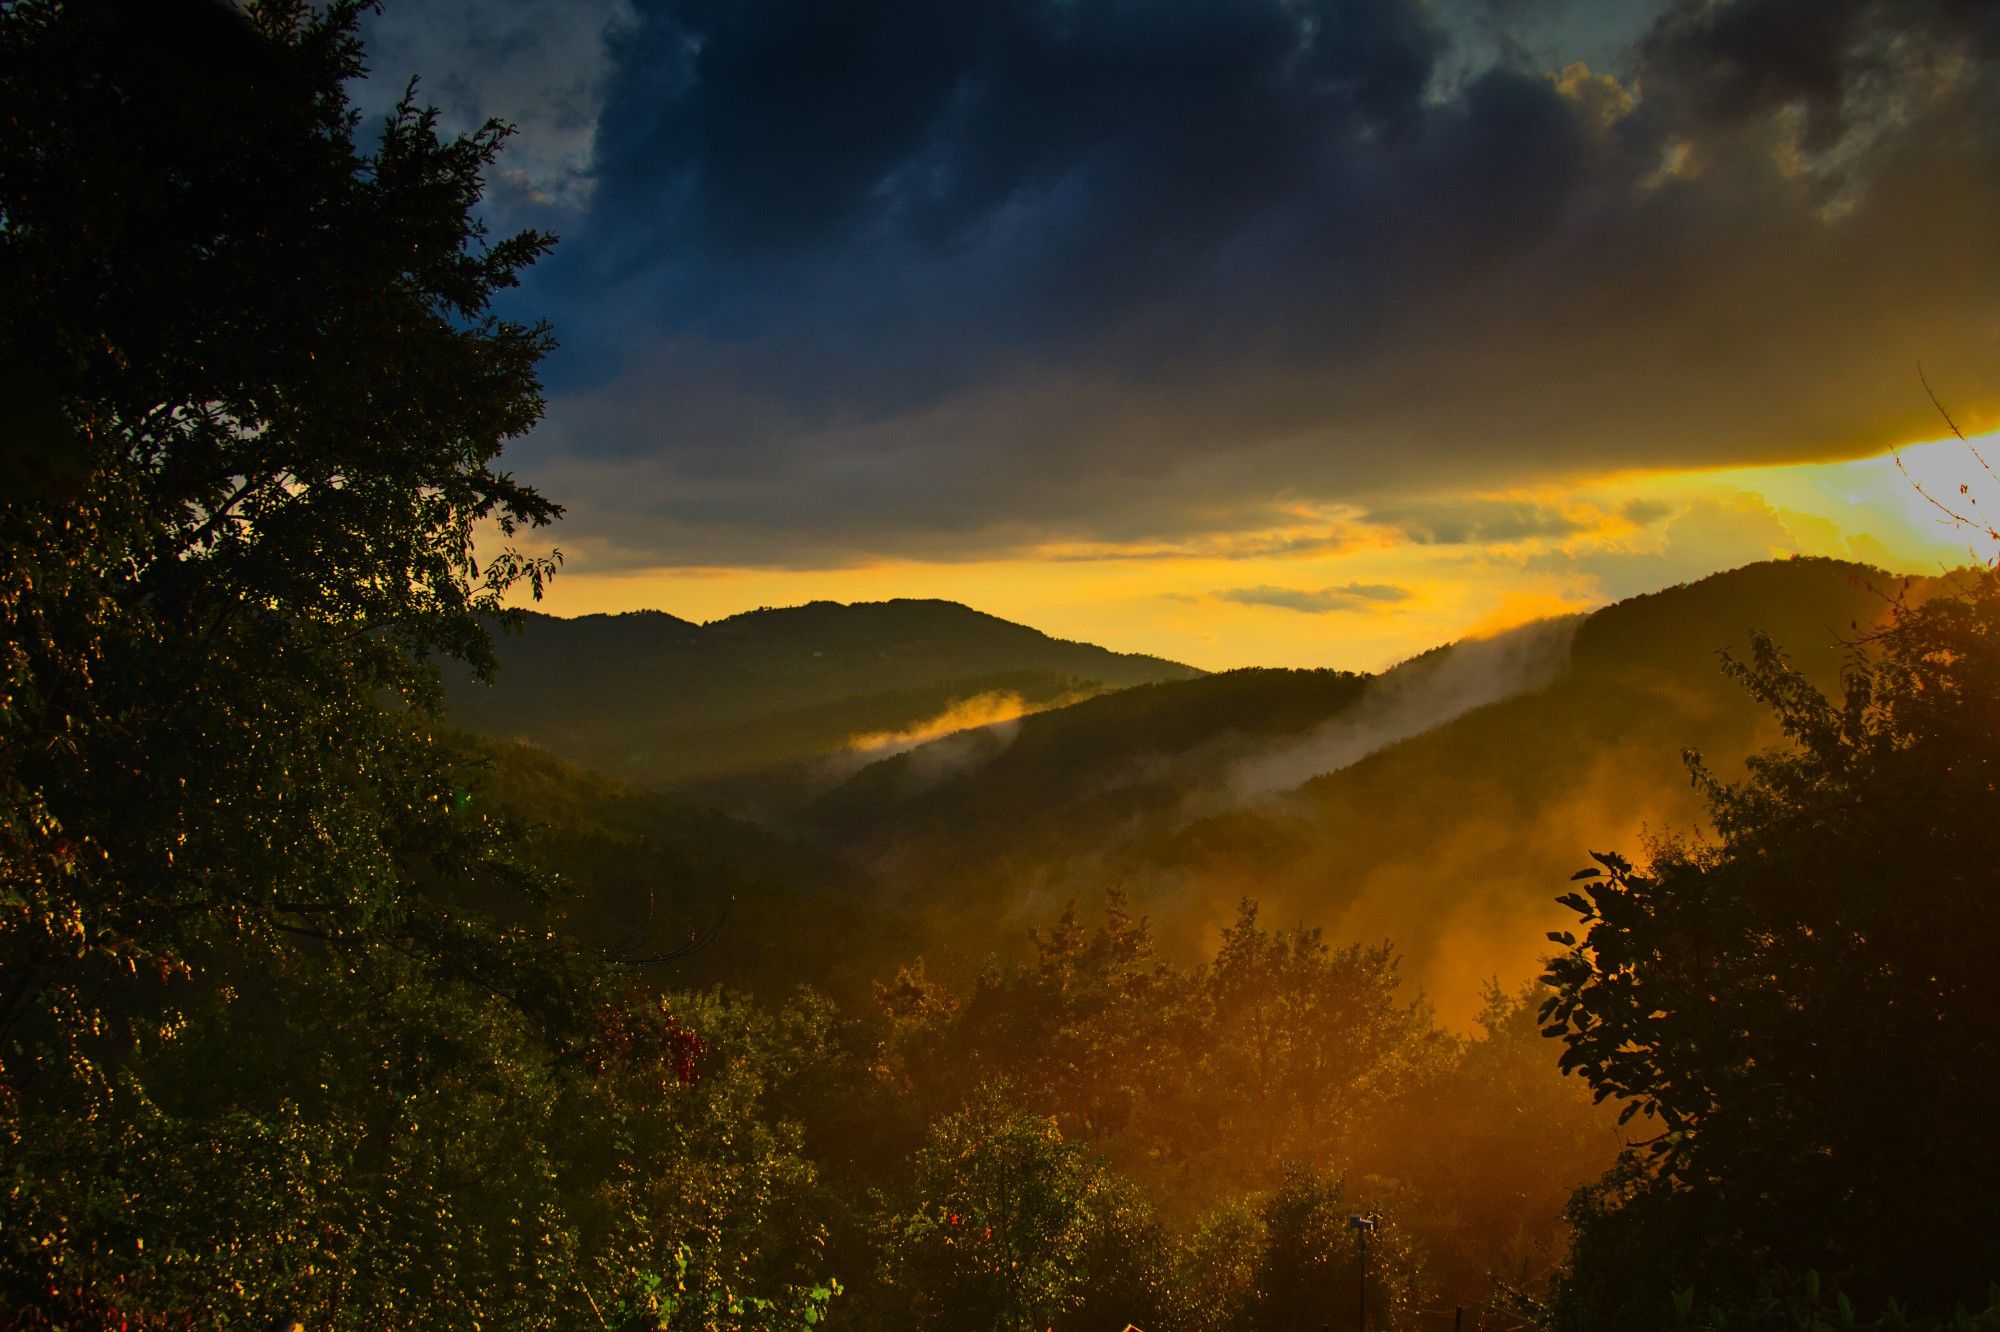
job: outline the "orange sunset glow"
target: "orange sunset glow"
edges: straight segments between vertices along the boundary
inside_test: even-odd
[[[823,569],[701,568],[593,571],[590,542],[573,545],[545,609],[572,616],[658,607],[697,621],[720,619],[754,607],[909,597],[955,599],[1066,637],[1166,655],[1215,671],[1251,664],[1376,670],[1437,643],[1577,610],[1754,560],[1805,554],[1851,559],[1891,571],[1938,572],[1976,556],[1978,542],[1926,501],[1910,478],[1949,498],[1964,484],[2000,512],[2000,492],[1961,442],[1945,437],[1853,461],[1624,474],[1514,490],[1425,496],[1426,515],[1466,524],[1461,538],[1447,541],[1368,519],[1364,509],[1299,510],[1290,525],[1172,542],[1050,543],[1002,557],[945,562],[883,560]],[[1355,585],[1393,590],[1386,597],[1341,596]],[[2000,455],[2000,439],[1971,440]]]
[[[2000,1332],[2000,131],[1999,0],[0,0],[0,1332]]]

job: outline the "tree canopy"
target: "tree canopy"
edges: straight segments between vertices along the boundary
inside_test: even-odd
[[[1991,953],[2000,922],[2000,576],[1981,570],[1950,593],[1897,603],[1887,629],[1855,645],[1841,694],[1830,697],[1811,686],[1766,639],[1728,669],[1777,716],[1791,745],[1751,760],[1745,778],[1728,782],[1691,757],[1693,776],[1708,798],[1716,840],[1662,845],[1644,869],[1607,853],[1566,900],[1583,920],[1582,936],[1560,933],[1543,1017],[1566,1044],[1562,1062],[1653,1130],[1605,1182],[1578,1199],[1576,1246],[1557,1307],[1565,1327],[1660,1326],[1672,1321],[1669,1296],[1685,1286],[1703,1300],[1749,1298],[1772,1274],[1818,1272],[1862,1304],[1898,1297],[1933,1314],[1982,1301],[2000,1266],[2000,1163],[1987,1120],[2000,1090],[2000,974]]]
[[[762,1085],[736,1051],[704,1055],[736,1017],[715,1005],[669,1006],[546,931],[502,927],[490,905],[547,891],[435,722],[437,657],[488,665],[487,621],[511,587],[539,590],[554,561],[505,544],[559,510],[499,468],[501,448],[538,420],[548,328],[496,315],[493,299],[552,244],[540,233],[489,237],[475,208],[506,127],[451,137],[412,95],[382,124],[363,125],[344,88],[362,70],[355,0],[125,5],[24,0],[0,12],[0,365],[23,407],[6,425],[0,575],[0,1305],[32,1326],[242,1325],[298,1316],[315,1326],[561,1325],[622,1306],[648,1326],[723,1326],[826,1299],[793,1249],[749,1240],[812,1174],[758,1109]],[[664,1161],[704,1163],[665,1178]]]
[[[23,489],[0,512],[7,562],[0,593],[8,656],[3,710],[9,883],[7,1022],[49,1009],[58,993],[144,969],[166,979],[220,930],[238,944],[290,932],[337,936],[391,919],[421,868],[462,868],[480,855],[423,734],[428,652],[482,660],[488,648],[479,618],[516,579],[540,580],[549,564],[508,551],[481,561],[472,547],[477,525],[543,524],[556,507],[494,468],[502,444],[537,420],[547,330],[494,317],[490,299],[551,243],[532,232],[489,244],[471,209],[505,130],[441,138],[432,115],[407,98],[365,150],[342,84],[361,70],[351,2],[318,13],[287,0],[234,10],[193,0],[149,7],[16,3],[0,19],[6,139],[0,146],[0,358],[46,400],[67,443],[61,483]]]

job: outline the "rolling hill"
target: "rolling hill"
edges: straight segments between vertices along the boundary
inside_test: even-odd
[[[999,928],[1045,919],[1067,901],[1122,887],[1165,937],[1191,949],[1208,942],[1244,896],[1264,903],[1268,919],[1324,924],[1333,939],[1392,939],[1448,1017],[1469,1015],[1487,977],[1513,983],[1534,973],[1544,931],[1565,922],[1551,900],[1591,849],[1641,850],[1646,835],[1691,830],[1701,812],[1679,756],[1698,748],[1725,771],[1776,739],[1762,710],[1721,672],[1718,651],[1745,651],[1753,630],[1768,631],[1813,678],[1830,685],[1852,644],[1882,614],[1893,579],[1866,567],[1818,559],[1755,565],[1608,607],[1586,617],[1441,649],[1373,678],[1314,672],[1246,671],[1147,686],[1022,719],[1010,737],[954,736],[865,769],[813,806],[814,835],[860,864],[935,945],[969,967]]]
[[[755,806],[764,788],[746,778],[780,772],[808,785],[843,775],[867,759],[854,745],[869,736],[890,749],[901,732],[921,739],[927,724],[976,699],[987,716],[1028,711],[1109,689],[1200,674],[1177,663],[1071,642],[946,601],[896,600],[848,605],[830,602],[755,611],[703,625],[654,611],[564,618],[529,613],[519,633],[496,636],[501,669],[493,685],[481,685],[461,670],[447,672],[447,705],[453,723],[479,734],[525,742],[625,782],[661,789],[700,790],[710,799]]]
[[[1469,1017],[1489,977],[1513,984],[1534,974],[1546,930],[1566,923],[1552,899],[1590,850],[1643,851],[1646,837],[1692,831],[1701,812],[1680,755],[1698,748],[1726,773],[1776,738],[1762,709],[1722,672],[1717,656],[1766,631],[1823,685],[1885,610],[1894,579],[1861,565],[1804,559],[1754,565],[1570,618],[1436,649],[1381,674],[1253,669],[1214,674],[1057,640],[947,602],[821,603],[699,626],[658,614],[529,620],[525,634],[502,641],[503,682],[489,690],[456,681],[450,699],[459,723],[536,746],[492,745],[482,790],[500,807],[539,825],[535,851],[580,886],[554,921],[610,948],[672,948],[723,920],[708,946],[674,965],[684,979],[768,986],[804,980],[859,994],[868,979],[921,952],[943,971],[965,971],[1069,902],[1123,889],[1170,948],[1205,950],[1245,896],[1263,903],[1268,921],[1322,924],[1333,940],[1393,940],[1448,1019]],[[806,773],[763,826],[690,804],[738,795],[773,772]],[[926,739],[925,720],[950,724],[954,701],[1007,694],[1023,715]],[[854,744],[869,729],[892,734],[871,759]]]
[[[881,909],[869,881],[848,865],[792,838],[718,812],[578,768],[537,748],[466,736],[462,778],[476,807],[522,829],[527,861],[561,876],[566,890],[545,905],[521,904],[506,913],[517,923],[558,930],[632,967],[649,981],[682,989],[725,984],[778,1000],[805,984],[848,999],[864,998],[871,981],[907,958],[916,946],[901,916]]]

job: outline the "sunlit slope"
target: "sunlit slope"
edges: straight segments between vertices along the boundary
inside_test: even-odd
[[[721,983],[780,999],[805,983],[852,997],[865,995],[870,981],[908,955],[911,943],[901,923],[875,907],[867,885],[851,869],[792,840],[729,816],[625,785],[530,748],[467,738],[472,755],[463,777],[477,807],[516,821],[524,829],[526,858],[561,875],[568,890],[542,909],[523,907],[511,913],[522,922],[557,929],[634,966],[635,980],[681,989]]]
[[[447,683],[452,720],[480,734],[530,742],[577,763],[637,784],[680,787],[838,752],[855,736],[913,728],[967,699],[1005,695],[1030,708],[1095,690],[1198,675],[1191,667],[1064,640],[945,601],[899,600],[846,605],[826,601],[789,609],[755,611],[703,626],[655,612],[567,619],[530,614],[521,633],[499,638],[499,679],[485,687],[457,672]]]
[[[1532,974],[1545,947],[1544,931],[1571,923],[1551,900],[1592,849],[1641,853],[1647,836],[1696,834],[1701,810],[1681,754],[1696,749],[1720,772],[1734,774],[1747,754],[1779,741],[1766,712],[1721,671],[1719,650],[1747,651],[1752,631],[1765,631],[1825,687],[1836,683],[1841,662],[1882,613],[1889,579],[1854,566],[1817,561],[1755,566],[1607,608],[1578,627],[1568,671],[1546,688],[1507,699],[1313,780],[1280,805],[1214,816],[1136,850],[1149,869],[1171,870],[1186,909],[1246,891],[1349,937],[1396,939],[1417,976],[1449,1011],[1470,1011],[1482,977],[1513,979]]]
[[[1088,898],[1115,884],[1130,890],[1164,935],[1192,945],[1224,921],[1244,895],[1264,902],[1270,919],[1323,923],[1335,938],[1393,939],[1450,1016],[1469,1014],[1483,978],[1519,979],[1534,971],[1544,931],[1564,923],[1551,899],[1591,849],[1640,850],[1641,833],[1691,829],[1699,810],[1680,753],[1698,748],[1725,771],[1774,739],[1762,710],[1722,673],[1718,652],[1746,650],[1753,630],[1769,632],[1801,666],[1826,683],[1883,609],[1894,580],[1856,564],[1805,560],[1757,565],[1606,608],[1563,630],[1553,668],[1521,670],[1521,655],[1492,657],[1493,670],[1515,670],[1523,690],[1367,751],[1391,690],[1427,698],[1406,679],[1430,657],[1369,682],[1334,676],[1318,687],[1284,672],[1243,673],[1120,695],[1025,720],[1011,745],[913,791],[891,770],[871,769],[821,803],[824,825],[910,900],[925,900],[938,941],[977,940],[988,922],[1042,913],[1070,896]],[[1195,745],[1174,703],[1196,708],[1232,681],[1246,693],[1228,708],[1267,725],[1208,725]],[[1315,748],[1342,765],[1284,791],[1246,778]],[[1467,671],[1447,689],[1428,691],[1444,706],[1467,698]],[[1288,709],[1255,697],[1263,689],[1314,705]],[[897,762],[906,775],[926,761],[921,749]]]

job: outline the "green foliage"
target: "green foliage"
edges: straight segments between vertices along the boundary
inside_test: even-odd
[[[2000,1247],[2000,1153],[1991,1149],[1987,1109],[2000,1094],[2000,980],[1989,945],[2000,925],[1992,884],[2000,856],[2000,582],[1980,572],[1955,593],[1896,605],[1890,624],[1852,655],[1840,694],[1828,698],[1763,640],[1729,672],[1775,714],[1791,746],[1753,759],[1743,782],[1725,782],[1691,759],[1719,838],[1713,845],[1662,845],[1643,871],[1618,855],[1599,855],[1568,902],[1585,928],[1549,966],[1548,1033],[1564,1039],[1563,1063],[1653,1131],[1618,1172],[1577,1200],[1577,1248],[1556,1309],[1565,1326],[1663,1326],[1670,1290],[1689,1285],[1726,1304],[1748,1300],[1765,1270],[1823,1270],[1844,1295],[1869,1303],[1897,1295],[1933,1314],[1984,1291]]]
[[[329,1327],[419,1326],[466,1317],[513,1327],[569,1326],[641,1273],[681,1263],[677,1283],[690,1308],[805,1308],[817,1275],[816,1175],[801,1155],[797,1132],[773,1115],[769,1077],[788,1042],[773,1016],[691,995],[663,1002],[604,991],[564,949],[515,960],[510,973],[568,999],[594,997],[598,1007],[551,1021],[535,1004],[442,976],[423,960],[377,951],[336,970],[296,956],[269,970],[217,965],[231,979],[188,1008],[175,1038],[127,1056],[100,1108],[69,1122],[23,1116],[9,1153],[8,1229],[35,1242],[50,1284],[100,1297],[115,1291],[121,1311],[183,1314],[217,1325],[288,1315]]]
[[[406,103],[363,157],[340,88],[359,68],[351,5],[258,4],[239,16],[211,5],[109,8],[19,3],[0,16],[7,138],[0,152],[1,359],[35,367],[80,442],[85,469],[77,492],[16,496],[0,514],[6,693],[0,702],[5,807],[7,1028],[61,1042],[85,1020],[69,999],[103,985],[124,994],[141,970],[169,981],[198,946],[272,947],[287,933],[354,937],[389,926],[421,873],[507,867],[482,821],[461,818],[420,716],[377,700],[427,696],[414,652],[484,653],[478,613],[519,577],[539,580],[546,566],[509,553],[479,565],[470,546],[475,523],[540,524],[556,510],[491,467],[503,441],[533,423],[541,405],[533,370],[548,334],[487,315],[488,300],[549,243],[533,233],[489,244],[467,212],[503,132],[440,140],[429,116]]]
[[[1083,1147],[1065,1140],[1053,1119],[1013,1109],[1001,1088],[988,1088],[963,1111],[940,1120],[917,1156],[908,1205],[883,1221],[883,1283],[889,1307],[900,1311],[896,1326],[950,1328],[970,1326],[1012,1332],[1052,1327],[1084,1328],[1150,1318],[1158,1276],[1146,1268],[1161,1246],[1148,1212],[1116,1177]]]
[[[905,923],[875,900],[863,875],[828,855],[739,819],[577,768],[538,749],[469,739],[456,770],[470,809],[525,830],[520,858],[534,870],[560,875],[565,890],[544,901],[517,903],[508,917],[516,923],[561,932],[640,971],[655,984],[694,989],[723,983],[780,1004],[800,985],[813,985],[845,1000],[865,1001],[870,983],[908,953]]]
[[[683,1246],[675,1250],[673,1280],[648,1271],[635,1275],[630,1291],[613,1307],[613,1318],[605,1323],[621,1332],[670,1332],[675,1328],[708,1329],[742,1326],[781,1332],[822,1326],[831,1301],[842,1292],[837,1279],[811,1287],[785,1303],[756,1296],[743,1296],[727,1289],[689,1289],[690,1252]]]
[[[1362,1234],[1350,1218],[1373,1211],[1339,1179],[1295,1165],[1285,1170],[1279,1186],[1267,1196],[1211,1217],[1196,1235],[1190,1249],[1192,1297],[1199,1303],[1191,1326],[1247,1332],[1283,1332],[1313,1326],[1355,1326],[1363,1297]],[[1365,1298],[1370,1328],[1394,1329],[1413,1326],[1427,1289],[1423,1249],[1406,1230],[1389,1223],[1369,1233],[1366,1240]]]
[[[911,970],[878,991],[892,1021],[891,1068],[921,1105],[950,1105],[993,1076],[1008,1078],[1023,1104],[1056,1117],[1066,1132],[1089,1140],[1157,1193],[1190,1207],[1276,1182],[1281,1162],[1346,1160],[1365,1124],[1449,1051],[1422,1001],[1400,998],[1394,953],[1388,947],[1331,949],[1315,929],[1266,930],[1247,901],[1210,963],[1176,968],[1159,960],[1148,927],[1113,893],[1100,926],[1087,931],[1071,908],[1049,932],[1034,932],[1035,957],[1029,963],[990,968],[960,1000]]]
[[[1115,894],[1095,928],[1068,910],[1050,930],[1033,932],[1033,960],[991,968],[961,992],[912,967],[877,991],[889,1023],[882,1065],[901,1103],[941,1118],[993,1079],[1005,1079],[1011,1104],[1052,1119],[1065,1140],[1092,1147],[1161,1210],[1168,1252],[1157,1263],[1172,1272],[1154,1320],[1160,1327],[1228,1327],[1296,1245],[1299,1216],[1331,1216],[1339,1179],[1366,1180],[1366,1201],[1389,1217],[1396,1245],[1428,1255],[1409,1282],[1469,1307],[1494,1298],[1497,1282],[1540,1290],[1566,1242],[1561,1210],[1570,1191],[1605,1167],[1616,1151],[1608,1120],[1581,1086],[1560,1077],[1534,1018],[1534,992],[1493,995],[1478,1034],[1459,1040],[1436,1029],[1423,1002],[1400,996],[1394,955],[1385,948],[1330,948],[1313,929],[1268,930],[1247,902],[1208,962],[1176,967],[1157,956],[1148,927]],[[1260,1199],[1320,1197],[1321,1212],[1263,1213]]]
[[[433,115],[408,101],[365,143],[342,88],[360,69],[355,3],[91,5],[29,1],[0,10],[0,362],[35,398],[29,453],[0,511],[0,1306],[18,1327],[259,1326],[298,1316],[314,1327],[587,1326],[644,1272],[670,1272],[699,1326],[757,1326],[824,1308],[814,1173],[769,1101],[777,1022],[714,999],[634,992],[629,976],[538,926],[550,879],[520,858],[511,820],[464,785],[464,756],[434,730],[437,656],[490,665],[486,626],[510,586],[538,589],[552,563],[507,550],[476,557],[473,532],[541,525],[556,508],[496,468],[501,445],[536,421],[546,329],[494,317],[489,301],[550,244],[537,233],[490,241],[471,212],[505,130],[442,138]]]

